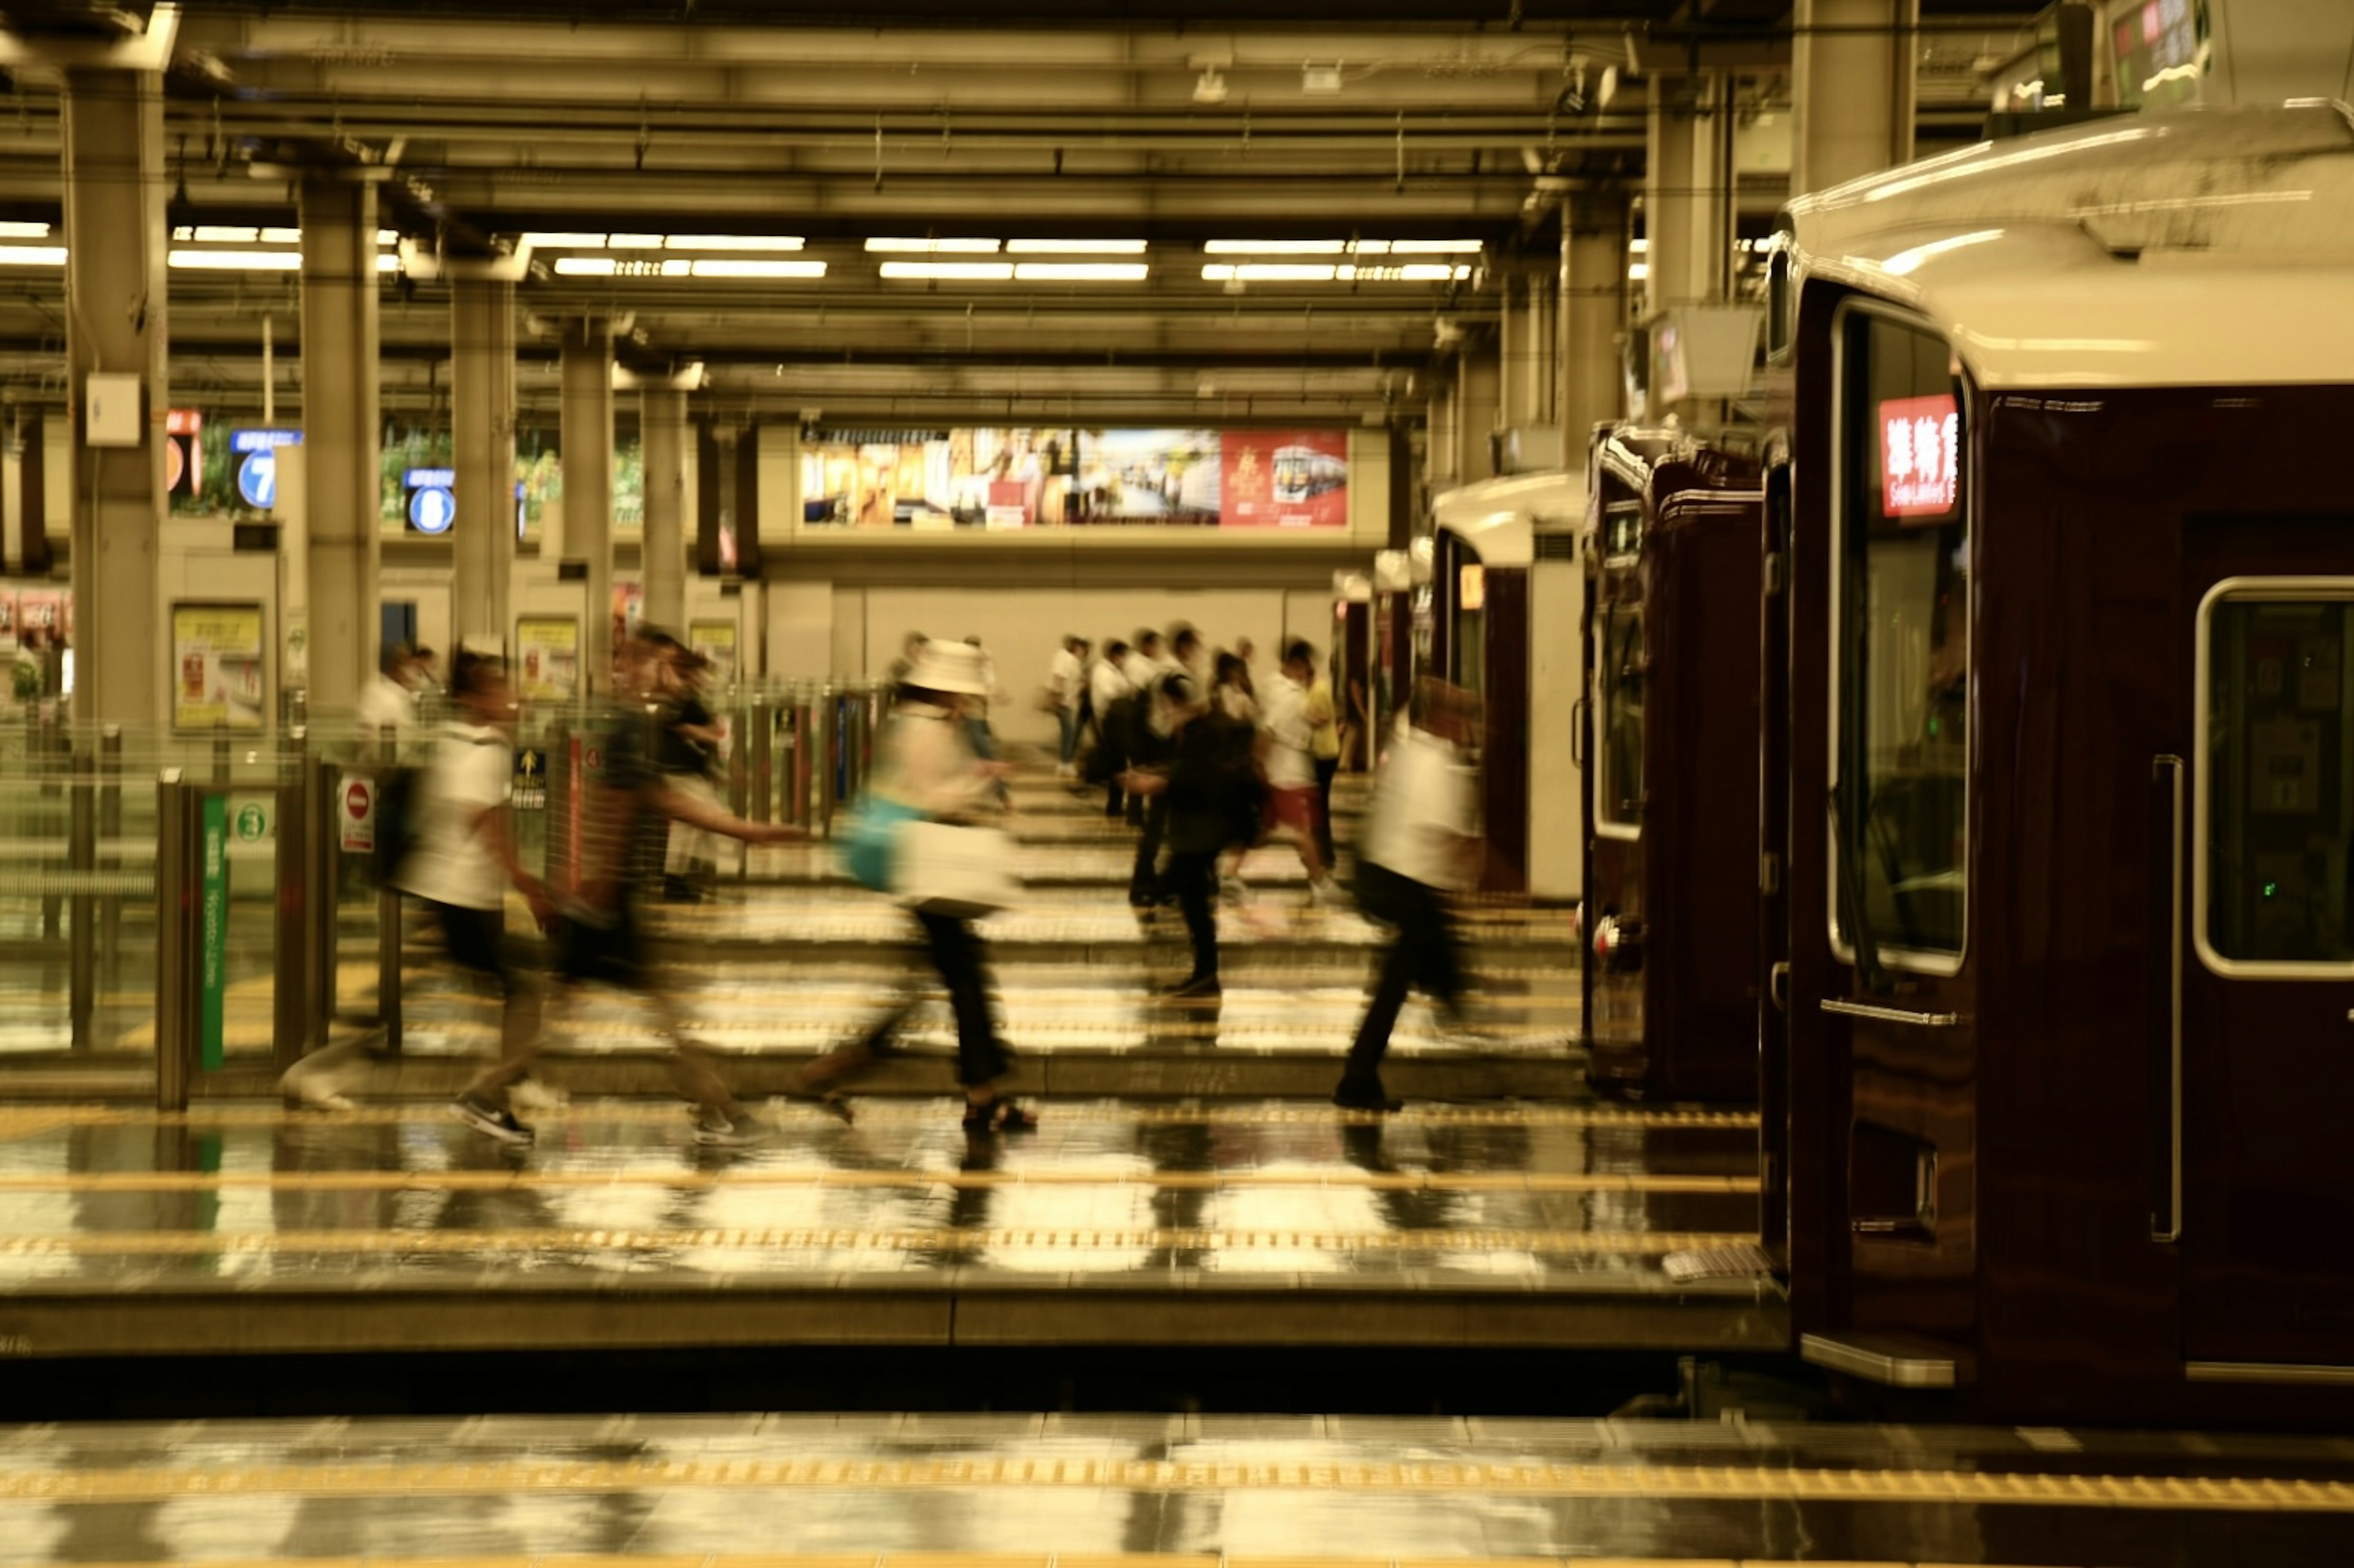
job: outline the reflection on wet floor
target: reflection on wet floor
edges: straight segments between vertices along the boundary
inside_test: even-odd
[[[949,1103],[871,1102],[851,1127],[819,1113],[785,1111],[773,1144],[718,1154],[689,1143],[683,1112],[639,1103],[574,1104],[542,1118],[537,1144],[519,1153],[488,1142],[429,1105],[316,1116],[231,1106],[175,1119],[109,1107],[18,1107],[0,1114],[0,1278],[122,1283],[145,1271],[231,1268],[249,1285],[377,1269],[442,1271],[464,1260],[548,1277],[625,1266],[681,1277],[951,1269],[1098,1274],[1184,1270],[1255,1274],[1547,1279],[1609,1273],[1654,1280],[1666,1253],[1755,1237],[1754,1118],[1570,1107],[1425,1111],[1387,1121],[1282,1103],[1193,1107],[1053,1101],[1035,1136],[968,1139]]]
[[[342,1561],[654,1562],[776,1568],[1203,1568],[1222,1557],[1235,1567],[1423,1568],[1624,1561],[2068,1563],[2342,1563],[2354,1514],[2354,1453],[2344,1440],[2088,1435],[2064,1453],[1999,1429],[1313,1417],[752,1414],[691,1417],[523,1417],[51,1425],[0,1431],[0,1497],[14,1515],[5,1562]]]

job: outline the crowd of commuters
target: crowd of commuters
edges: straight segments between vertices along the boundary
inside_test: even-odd
[[[578,848],[561,893],[526,870],[508,818],[514,703],[503,661],[461,652],[449,672],[447,722],[434,728],[405,812],[413,827],[389,881],[422,906],[453,965],[481,975],[504,1004],[499,1054],[461,1091],[452,1113],[487,1136],[515,1144],[532,1139],[513,1102],[537,1064],[550,1022],[547,986],[514,957],[503,914],[513,893],[550,938],[556,1002],[599,980],[636,994],[667,1043],[673,1086],[695,1108],[696,1140],[722,1146],[760,1141],[770,1130],[731,1090],[709,1056],[683,1038],[681,1007],[643,939],[642,899],[697,899],[726,840],[758,845],[807,836],[805,829],[746,821],[724,807],[713,775],[725,736],[702,691],[708,664],[665,632],[639,627],[617,641],[609,703],[585,747]],[[1075,789],[1103,789],[1105,815],[1136,826],[1129,902],[1148,917],[1166,904],[1181,911],[1193,963],[1166,996],[1172,1003],[1214,1005],[1221,998],[1217,904],[1247,898],[1240,867],[1255,845],[1285,839],[1308,873],[1310,907],[1340,905],[1330,797],[1341,750],[1339,720],[1313,645],[1294,638],[1262,676],[1247,640],[1214,651],[1193,626],[1105,639],[1064,638],[1040,700],[1058,719],[1056,774]],[[1474,716],[1459,691],[1425,681],[1395,734],[1354,856],[1360,907],[1392,933],[1334,1101],[1356,1108],[1394,1109],[1378,1071],[1405,992],[1417,983],[1462,1027],[1462,968],[1448,910],[1477,842],[1463,746]],[[1013,809],[989,710],[1005,696],[978,637],[954,642],[913,634],[892,670],[890,716],[878,736],[871,794],[912,820],[971,824]],[[981,1135],[1033,1128],[1034,1114],[998,1095],[1012,1061],[994,1018],[987,949],[970,915],[925,906],[911,911],[954,1018],[967,1130]],[[805,1068],[798,1088],[847,1118],[843,1087],[889,1052],[912,1003],[900,1001],[853,1042]],[[418,693],[433,688],[430,651],[396,647],[362,702],[362,723],[381,736],[416,726]],[[328,1108],[347,1104],[328,1053],[288,1075],[289,1099]]]

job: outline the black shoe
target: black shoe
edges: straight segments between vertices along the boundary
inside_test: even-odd
[[[1176,986],[1164,991],[1161,994],[1165,1001],[1222,1001],[1223,990],[1218,977],[1213,975],[1193,977]]]
[[[1393,1113],[1403,1109],[1404,1102],[1389,1096],[1377,1081],[1369,1085],[1353,1083],[1344,1080],[1331,1097],[1331,1103],[1342,1108],[1380,1113]]]

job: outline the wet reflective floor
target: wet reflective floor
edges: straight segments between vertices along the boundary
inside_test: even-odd
[[[1786,1329],[1774,1282],[1750,1266],[1696,1270],[1691,1261],[1755,1244],[1757,1218],[1755,1116],[1582,1105],[1430,1107],[1385,1120],[1291,1101],[1201,1105],[1046,1100],[1035,1135],[970,1138],[954,1101],[854,1101],[854,1126],[801,1106],[769,1106],[778,1136],[755,1150],[701,1148],[682,1108],[642,1102],[583,1102],[532,1112],[538,1140],[521,1150],[492,1141],[429,1103],[323,1114],[219,1104],[175,1117],[111,1107],[17,1107],[0,1114],[0,1333],[36,1355],[159,1334],[201,1347],[204,1312],[235,1306],[239,1344],[330,1332],[354,1347],[414,1330],[399,1312],[430,1308],[469,1343],[579,1332],[589,1344],[643,1327],[597,1317],[596,1297],[624,1287],[655,1318],[660,1298],[755,1293],[814,1327],[760,1326],[754,1316],[662,1326],[663,1343],[818,1331],[832,1339],[1307,1341],[1320,1336],[1453,1343],[1768,1344]],[[511,1306],[557,1290],[581,1296],[579,1326],[522,1325]],[[842,1293],[889,1291],[904,1318],[865,1317]],[[373,1312],[314,1323],[270,1315],[339,1304]],[[1167,1306],[1107,1318],[1096,1292]],[[71,1308],[98,1298],[117,1315],[80,1319]]]
[[[2354,1446],[2343,1440],[1789,1425],[1220,1416],[758,1415],[403,1419],[38,1426],[0,1430],[0,1562],[130,1563],[652,1563],[739,1568],[1432,1568],[1638,1562],[2066,1564],[2336,1564],[2354,1554]]]

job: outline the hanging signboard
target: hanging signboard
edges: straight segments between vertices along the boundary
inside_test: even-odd
[[[573,617],[518,618],[516,638],[520,672],[520,694],[527,701],[567,701],[578,694],[579,682],[579,622]]]
[[[1882,400],[1879,407],[1884,515],[1900,518],[1941,516],[1953,511],[1957,499],[1958,415],[1956,399],[1947,393],[1916,397]]]
[[[182,731],[259,731],[263,728],[266,705],[265,662],[265,612],[260,603],[179,603],[171,611],[174,683],[172,709],[174,728]]]

